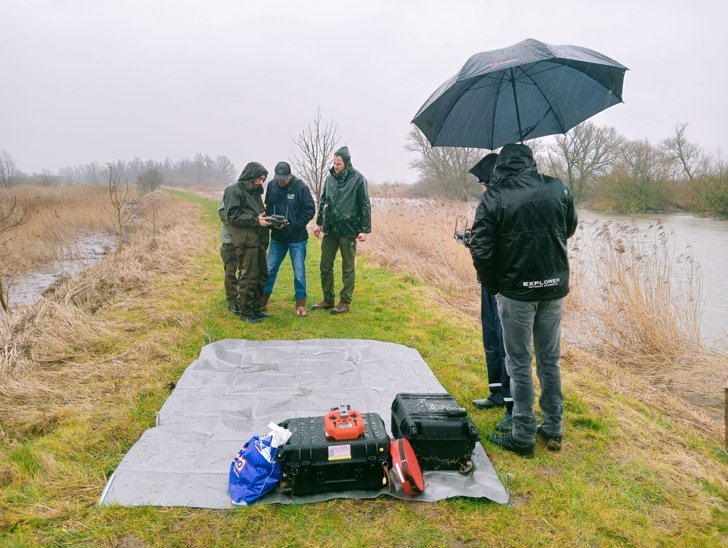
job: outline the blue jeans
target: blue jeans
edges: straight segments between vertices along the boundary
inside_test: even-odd
[[[543,432],[555,436],[562,436],[563,420],[563,400],[559,360],[560,356],[560,331],[563,303],[563,299],[548,301],[522,302],[498,295],[497,299],[506,353],[506,367],[511,379],[511,390],[514,401],[512,437],[519,443],[534,444],[536,429],[534,410],[535,393],[532,372],[532,361],[531,342],[532,336],[536,357],[536,366],[541,392],[539,400],[543,421]]]
[[[294,275],[294,288],[296,300],[304,300],[307,298],[306,287],[306,282],[305,261],[307,249],[307,240],[291,243],[283,243],[271,238],[267,257],[268,281],[263,290],[263,295],[270,295],[273,290],[279,268],[287,253],[290,252],[290,256]]]
[[[506,355],[503,342],[502,329],[495,296],[489,294],[481,284],[481,315],[483,344],[485,353],[489,389],[493,399],[498,401],[502,400],[505,404],[507,413],[512,413],[513,401],[510,390],[510,379],[507,372],[505,363]]]

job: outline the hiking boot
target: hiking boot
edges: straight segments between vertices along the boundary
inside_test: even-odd
[[[334,315],[346,313],[350,311],[350,304],[343,301],[340,301],[338,305],[334,308],[331,309],[331,314],[335,314]]]
[[[495,429],[500,432],[509,432],[512,430],[513,422],[512,415],[507,413],[506,413],[504,418],[496,424]]]
[[[321,302],[313,306],[314,311],[315,310],[322,310],[333,309],[335,306],[335,302],[331,301],[322,300]]]
[[[241,320],[248,323],[260,323],[263,319],[257,316],[252,313],[247,313],[245,314],[241,314],[240,317]]]
[[[295,303],[296,309],[296,315],[299,317],[305,317],[307,314],[305,307],[306,303],[306,299],[296,299]]]
[[[263,294],[261,298],[261,310],[263,311],[267,310],[267,306],[270,298],[270,294]]]
[[[506,433],[504,434],[491,434],[488,439],[495,444],[500,446],[505,449],[525,458],[530,458],[534,457],[534,444],[525,444],[514,440],[511,433]]]
[[[478,399],[473,400],[472,403],[475,407],[482,409],[489,409],[499,407],[503,407],[505,404],[502,397],[491,394],[488,398]]]
[[[536,436],[542,440],[545,444],[547,449],[551,451],[560,451],[561,449],[562,435],[554,436],[546,433],[543,429],[542,425],[538,425],[536,429]]]
[[[234,314],[234,315],[239,316],[241,312],[240,308],[238,304],[233,304],[228,306],[228,311]]]
[[[263,319],[272,317],[271,316],[271,315],[265,312],[261,309],[262,310],[257,310],[252,313],[252,315],[262,320]]]

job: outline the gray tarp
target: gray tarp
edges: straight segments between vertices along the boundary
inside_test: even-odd
[[[367,340],[335,339],[315,339],[298,341],[222,340],[203,347],[199,358],[188,367],[158,414],[157,426],[147,430],[122,460],[101,494],[100,504],[179,506],[214,508],[229,508],[228,477],[231,460],[251,435],[267,435],[269,422],[279,422],[288,418],[322,415],[333,406],[346,402],[361,412],[375,412],[381,415],[390,433],[390,405],[398,392],[442,393],[446,392],[417,351],[398,344]],[[417,500],[434,501],[457,496],[486,498],[498,503],[508,503],[508,495],[479,442],[473,454],[474,472],[466,477],[455,471],[425,471],[426,490]],[[379,491],[348,491],[293,498],[271,492],[260,501],[267,503],[306,503],[338,497],[353,498],[371,498],[386,494],[405,499],[410,499],[400,491],[390,492],[385,488]]]

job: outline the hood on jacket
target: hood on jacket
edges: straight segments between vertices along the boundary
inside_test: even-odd
[[[339,156],[344,161],[345,165],[345,170],[350,170],[353,166],[352,167],[351,156],[349,150],[347,146],[343,146],[334,152],[334,156]]]
[[[268,173],[267,169],[261,164],[257,162],[249,162],[244,168],[241,174],[238,179],[238,182],[247,182],[254,181],[260,177],[263,176],[267,177]]]
[[[487,184],[489,183],[493,173],[493,169],[499,154],[495,153],[489,153],[474,165],[470,169],[468,172],[476,177],[481,182]]]
[[[527,146],[522,144],[508,143],[502,148],[495,163],[491,180],[491,184],[496,185],[506,178],[513,175],[537,171],[536,166],[531,149]]]

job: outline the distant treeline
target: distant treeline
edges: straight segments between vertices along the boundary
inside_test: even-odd
[[[618,213],[645,213],[686,211],[698,214],[728,218],[728,163],[719,152],[710,153],[687,138],[687,124],[676,124],[673,135],[653,144],[646,140],[629,140],[610,127],[601,127],[586,121],[563,135],[526,142],[532,148],[540,171],[560,178],[570,186],[579,204],[591,208]],[[479,196],[482,190],[468,169],[488,151],[473,148],[431,147],[419,130],[413,129],[409,136],[406,149],[417,154],[411,164],[420,174],[419,183],[409,188],[409,196],[443,196],[465,200]]]
[[[206,154],[197,153],[194,157],[178,160],[166,159],[162,162],[137,158],[130,160],[120,160],[103,164],[93,162],[82,165],[61,168],[55,175],[49,172],[26,174],[16,168],[14,160],[4,150],[0,155],[0,186],[8,187],[13,185],[26,184],[48,186],[82,184],[108,184],[111,169],[130,184],[147,181],[151,177],[168,185],[182,187],[223,187],[233,182],[236,175],[235,165],[225,156],[220,154],[214,158]]]

